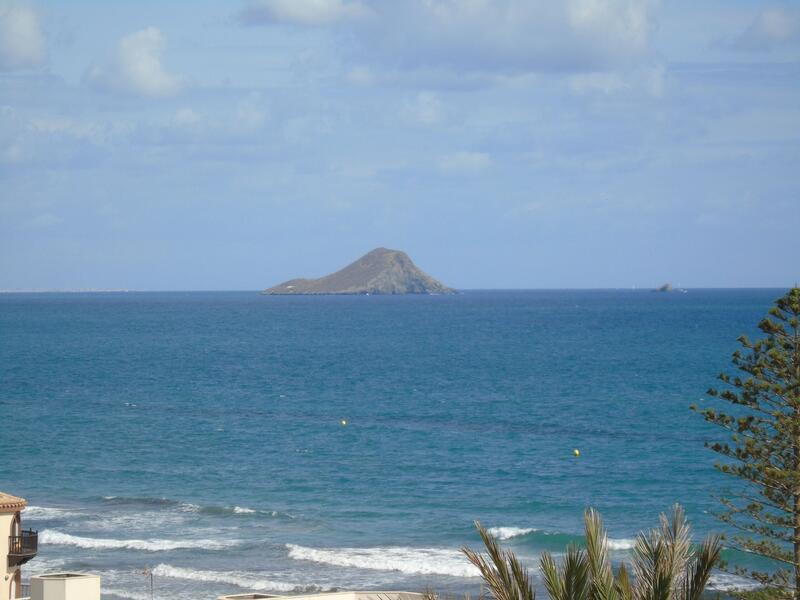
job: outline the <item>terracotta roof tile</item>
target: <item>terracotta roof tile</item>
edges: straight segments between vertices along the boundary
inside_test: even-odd
[[[15,512],[26,507],[27,503],[25,499],[2,492],[0,492],[0,511],[4,512],[13,511]]]

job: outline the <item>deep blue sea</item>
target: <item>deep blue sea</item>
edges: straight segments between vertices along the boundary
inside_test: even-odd
[[[479,544],[472,522],[479,519],[529,562],[545,550],[560,551],[581,532],[583,508],[594,505],[605,516],[617,557],[623,560],[636,532],[655,525],[660,512],[681,501],[699,537],[720,527],[710,514],[717,506],[710,494],[731,483],[713,470],[714,456],[702,443],[718,434],[689,409],[729,364],[739,334],[757,334],[755,326],[783,290],[691,290],[667,294],[644,291],[473,291],[453,296],[278,297],[249,292],[187,293],[0,294],[0,409],[4,415],[0,451],[0,489],[29,499],[23,523],[40,531],[40,555],[26,567],[26,574],[67,569],[101,573],[105,598],[149,599],[147,569],[153,569],[156,599],[203,600],[228,592],[347,588],[476,591],[479,583],[458,547]]]

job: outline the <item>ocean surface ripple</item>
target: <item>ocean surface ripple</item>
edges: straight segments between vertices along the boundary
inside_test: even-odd
[[[710,495],[729,483],[714,471],[703,441],[716,434],[688,409],[728,366],[739,334],[750,334],[781,290],[690,290],[685,294],[618,291],[467,292],[456,296],[394,297],[265,297],[250,293],[0,294],[0,406],[13,422],[13,435],[0,436],[0,455],[7,458],[0,473],[0,489],[29,498],[23,522],[41,532],[40,555],[26,566],[26,574],[67,569],[100,572],[107,598],[149,599],[148,569],[153,572],[156,598],[193,600],[249,590],[277,592],[370,588],[477,592],[479,583],[459,548],[480,544],[472,522],[479,520],[532,566],[544,550],[557,553],[580,538],[582,510],[593,505],[605,516],[616,560],[626,559],[638,531],[656,525],[658,514],[677,500],[685,505],[698,537],[720,527],[708,513],[716,507]],[[713,585],[724,589],[740,582],[717,573]]]

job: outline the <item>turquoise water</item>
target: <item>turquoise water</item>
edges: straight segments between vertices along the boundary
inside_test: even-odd
[[[0,408],[8,425],[0,441],[0,489],[29,498],[25,523],[41,531],[41,552],[27,570],[80,569],[102,573],[107,597],[149,598],[144,568],[154,569],[156,598],[203,598],[250,589],[281,591],[346,587],[475,590],[479,584],[457,548],[479,543],[471,522],[479,518],[529,561],[546,549],[558,551],[581,531],[581,510],[589,504],[603,512],[620,559],[637,531],[655,524],[658,513],[677,501],[684,504],[699,536],[719,527],[708,512],[716,507],[709,494],[730,483],[712,469],[714,457],[702,444],[714,434],[689,408],[728,366],[738,334],[750,334],[781,290],[690,290],[686,293],[658,294],[645,291],[547,291],[467,292],[456,296],[352,297],[264,297],[252,292],[0,295]]]

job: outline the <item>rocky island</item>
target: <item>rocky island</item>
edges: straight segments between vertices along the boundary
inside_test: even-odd
[[[380,294],[451,294],[455,291],[420,270],[403,251],[378,247],[339,271],[317,279],[293,279],[267,289],[261,293],[269,295]]]

